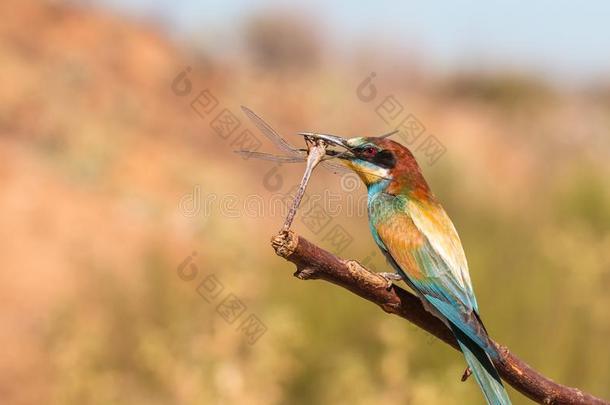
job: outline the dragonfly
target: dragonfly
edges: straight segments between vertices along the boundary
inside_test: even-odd
[[[293,146],[280,136],[276,131],[257,115],[252,111],[246,107],[242,106],[243,111],[260,131],[280,149],[289,155],[285,156],[275,155],[259,152],[242,150],[236,151],[244,156],[285,163],[300,162],[306,161],[306,168],[299,187],[295,195],[290,209],[281,229],[282,232],[288,232],[295,217],[311,175],[315,167],[321,163],[328,168],[334,171],[344,170],[344,168],[331,162],[324,161],[327,143],[319,139],[315,139],[309,135],[303,133],[308,149],[299,149]]]
[[[282,228],[282,232],[286,232],[289,230],[301,201],[313,170],[318,165],[322,166],[336,174],[341,173],[350,173],[349,169],[337,162],[329,161],[329,159],[341,157],[342,154],[350,153],[349,151],[343,152],[339,152],[325,149],[330,145],[329,138],[338,138],[335,136],[326,134],[308,133],[298,133],[303,136],[308,147],[305,149],[297,148],[292,145],[281,136],[267,123],[251,110],[242,105],[241,109],[257,128],[278,148],[283,151],[287,155],[277,155],[255,151],[243,150],[235,151],[241,155],[248,158],[253,158],[283,163],[306,162],[306,167],[299,187],[296,193],[290,210]],[[394,131],[381,136],[388,137],[399,131]]]
[[[278,155],[256,151],[242,150],[234,151],[247,158],[253,158],[281,163],[290,163],[307,162],[307,157],[308,149],[298,148],[292,145],[260,117],[247,107],[243,106],[241,108],[244,113],[261,132],[268,139],[279,149],[286,155]],[[351,173],[350,169],[338,163],[331,160],[339,155],[328,155],[320,161],[319,165],[336,174],[340,174]],[[306,140],[311,137],[315,137],[324,134],[306,133],[300,133],[298,134],[304,136]],[[397,130],[381,136],[389,136],[398,132]]]

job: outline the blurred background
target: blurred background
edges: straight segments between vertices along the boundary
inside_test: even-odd
[[[608,3],[537,2],[524,8],[502,2],[412,3],[308,3],[232,1],[214,2],[127,1],[59,2],[3,0],[0,4],[0,63],[2,70],[0,121],[0,279],[0,397],[5,404],[133,404],[447,404],[484,403],[474,380],[459,382],[465,366],[461,355],[418,329],[339,288],[317,281],[302,282],[292,277],[293,266],[274,255],[268,241],[283,222],[285,196],[299,180],[304,166],[245,160],[232,152],[242,147],[277,152],[240,110],[241,104],[252,108],[295,145],[303,146],[295,132],[317,130],[349,136],[382,134],[402,125],[399,139],[413,149],[434,192],[444,205],[461,235],[483,318],[492,336],[549,378],[610,399],[610,159],[610,32]],[[323,247],[381,271],[389,271],[369,234],[362,203],[365,190],[351,179],[317,169],[293,229]],[[530,403],[511,389],[514,404]]]

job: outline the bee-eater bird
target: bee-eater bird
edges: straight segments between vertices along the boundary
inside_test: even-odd
[[[370,229],[375,241],[399,276],[417,293],[426,309],[445,323],[452,331],[476,380],[489,404],[511,404],[492,360],[500,357],[496,347],[491,341],[481,320],[471,282],[464,251],[454,225],[431,191],[410,149],[386,137],[359,137],[346,139],[332,135],[304,133],[302,135],[324,139],[327,143],[345,148],[340,152],[328,148],[327,154],[338,158],[362,179],[368,189],[368,212]]]

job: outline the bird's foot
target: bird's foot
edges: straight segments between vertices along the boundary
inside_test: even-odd
[[[472,371],[470,367],[467,367],[462,376],[461,379],[462,382],[466,381],[468,378],[472,373]]]
[[[392,282],[394,281],[398,281],[402,280],[402,276],[397,273],[383,272],[377,273],[377,274],[386,280],[387,284],[386,289],[390,290],[389,289],[392,287]]]

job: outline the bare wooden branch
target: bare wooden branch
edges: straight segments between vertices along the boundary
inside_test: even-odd
[[[415,295],[395,285],[388,289],[386,280],[375,273],[368,270],[355,261],[342,259],[320,248],[290,231],[284,231],[272,238],[272,245],[278,255],[295,264],[297,269],[294,275],[300,279],[321,279],[345,288],[357,295],[380,306],[384,311],[402,317],[433,335],[458,350],[457,344],[452,334],[444,324],[425,310],[420,301]],[[581,404],[610,405],[610,403],[578,389],[560,385],[539,373],[512,353],[505,347],[495,343],[501,354],[501,359],[494,363],[503,379],[524,395],[541,404]]]

